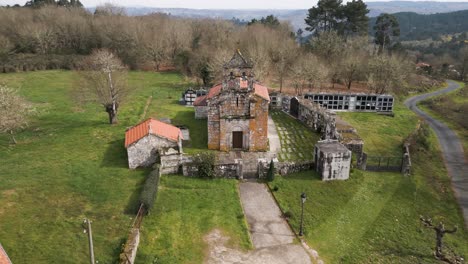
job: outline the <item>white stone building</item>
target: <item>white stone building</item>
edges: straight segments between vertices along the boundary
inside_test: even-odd
[[[172,125],[150,118],[133,127],[128,129],[125,134],[125,146],[127,149],[129,168],[134,169],[138,167],[149,167],[153,165],[161,154],[168,152],[175,152],[182,153],[182,143],[183,137],[180,129]]]
[[[351,165],[351,151],[344,146],[336,140],[323,140],[316,143],[314,153],[315,157],[316,171],[320,174],[323,181],[336,180],[345,180],[349,178],[350,169]]]

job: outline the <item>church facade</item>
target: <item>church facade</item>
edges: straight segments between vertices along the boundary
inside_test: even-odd
[[[205,107],[208,121],[208,148],[213,150],[228,151],[234,150],[247,151],[268,151],[268,110],[270,100],[267,87],[260,84],[254,80],[253,68],[251,63],[247,62],[238,50],[229,62],[224,65],[223,78],[222,83],[211,88],[205,98],[201,98],[195,103],[195,107]]]

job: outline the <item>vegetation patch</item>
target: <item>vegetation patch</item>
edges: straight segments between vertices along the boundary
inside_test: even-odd
[[[413,174],[409,177],[405,177],[398,173],[379,173],[354,170],[348,181],[322,182],[317,174],[312,171],[298,173],[283,177],[279,176],[269,185],[279,187],[274,193],[284,211],[290,212],[290,221],[295,231],[299,230],[301,209],[300,204],[300,193],[305,192],[308,198],[305,204],[304,215],[305,237],[308,243],[319,252],[321,258],[330,263],[416,263],[421,261],[425,263],[439,263],[433,256],[435,242],[433,233],[428,231],[419,222],[419,215],[430,216],[444,222],[448,226],[458,225],[460,231],[451,236],[447,236],[444,241],[449,249],[464,257],[468,256],[468,233],[464,226],[462,218],[450,187],[450,182],[437,151],[433,150],[426,152],[418,152],[413,155]]]
[[[141,242],[136,259],[137,263],[202,263],[208,246],[202,238],[215,228],[222,230],[229,238],[230,247],[245,249],[251,248],[248,236],[248,231],[239,199],[237,185],[237,181],[225,179],[204,179],[170,175],[161,177],[160,188],[158,195],[158,200],[151,214],[145,218],[144,224],[141,230],[142,234]]]
[[[305,204],[304,218],[305,238],[327,263],[414,263],[418,262],[431,263],[438,263],[433,256],[435,242],[433,233],[427,231],[419,220],[420,215],[431,217],[443,222],[448,226],[458,225],[459,230],[455,235],[444,237],[448,249],[466,258],[468,254],[468,233],[464,226],[463,219],[450,186],[450,180],[444,167],[434,134],[430,132],[426,139],[431,143],[425,148],[420,148],[412,154],[412,174],[408,178],[398,173],[382,173],[354,170],[347,181],[322,182],[317,174],[312,171],[298,173],[282,177],[278,176],[270,185],[278,187],[274,193],[284,211],[291,212],[290,222],[295,230],[299,230],[301,209],[300,202],[300,193],[305,192],[308,198]],[[408,110],[404,109],[402,105],[397,104],[395,118],[375,114],[351,113],[339,113],[356,128],[366,143],[366,152],[392,155],[401,154],[401,143],[415,127],[416,117]]]
[[[281,161],[303,161],[312,160],[315,143],[320,139],[320,136],[312,131],[303,124],[292,117],[281,111],[274,110],[270,112],[273,120],[274,120],[281,144],[281,150],[278,154],[278,159]]]
[[[394,117],[385,115],[381,115],[374,113],[366,113],[338,112],[337,114],[352,126],[357,129],[358,134],[364,141],[364,151],[370,156],[395,156],[399,157],[402,156],[402,144],[409,134],[415,129],[418,122],[418,117],[404,106],[402,102],[396,102],[394,106]]]
[[[27,129],[20,131],[16,134],[17,144],[11,147],[9,135],[0,134],[0,204],[4,205],[0,212],[0,236],[5,249],[14,263],[61,263],[80,263],[88,254],[87,235],[82,233],[81,223],[85,217],[93,221],[93,231],[96,260],[102,263],[112,263],[117,260],[124,239],[132,222],[144,180],[149,170],[129,170],[124,142],[125,129],[138,123],[148,97],[154,95],[148,116],[172,118],[173,123],[186,125],[194,136],[190,146],[184,149],[188,152],[206,148],[206,121],[194,120],[193,108],[177,105],[177,98],[188,84],[177,73],[129,72],[130,95],[120,108],[118,124],[109,125],[107,115],[98,104],[79,104],[81,111],[76,111],[77,104],[72,87],[79,78],[75,73],[64,71],[42,71],[25,73],[3,74],[0,81],[9,87],[19,89],[19,94],[34,105],[37,113]],[[5,190],[15,190],[16,195],[4,195]],[[226,199],[220,196],[219,200]]]

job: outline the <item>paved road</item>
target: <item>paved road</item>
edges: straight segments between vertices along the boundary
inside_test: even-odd
[[[465,158],[463,148],[460,140],[455,133],[444,124],[428,115],[417,107],[417,103],[428,98],[450,92],[460,87],[457,83],[448,80],[448,87],[434,92],[412,97],[405,101],[405,105],[424,119],[425,119],[434,130],[441,146],[445,163],[450,177],[451,177],[452,187],[457,198],[465,220],[465,226],[468,226],[468,164]]]

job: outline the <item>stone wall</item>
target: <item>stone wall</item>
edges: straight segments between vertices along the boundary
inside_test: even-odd
[[[290,174],[313,169],[315,166],[313,161],[290,162],[280,162],[276,159],[273,160],[275,169],[275,173],[284,176]],[[269,169],[270,163],[272,161],[265,159],[258,159],[258,174],[259,178],[267,178],[267,173]]]
[[[208,106],[195,106],[195,119],[207,119],[208,115],[209,106],[208,108]]]
[[[127,148],[129,168],[134,169],[138,167],[151,167],[157,160],[158,156],[158,152],[162,149],[166,148],[167,149],[172,148],[181,151],[178,146],[181,146],[181,142],[177,142],[173,141],[150,134],[141,139]]]
[[[122,264],[131,264],[135,263],[135,259],[136,257],[137,251],[140,241],[140,232],[139,228],[132,228],[128,237],[122,253],[120,255],[120,259],[119,263]]]
[[[216,164],[214,168],[215,172],[215,173],[218,177],[229,178],[242,178],[243,173],[242,172],[242,162],[237,162],[239,163],[221,164]],[[184,176],[194,177],[197,176],[198,170],[197,165],[191,162],[187,162],[183,164],[182,165],[182,172]]]
[[[317,132],[321,134],[322,139],[339,139],[340,135],[336,128],[336,123],[335,118],[336,114],[322,107],[318,104],[314,103],[309,100],[305,99],[299,99],[299,104],[298,119],[308,126],[308,127]]]

